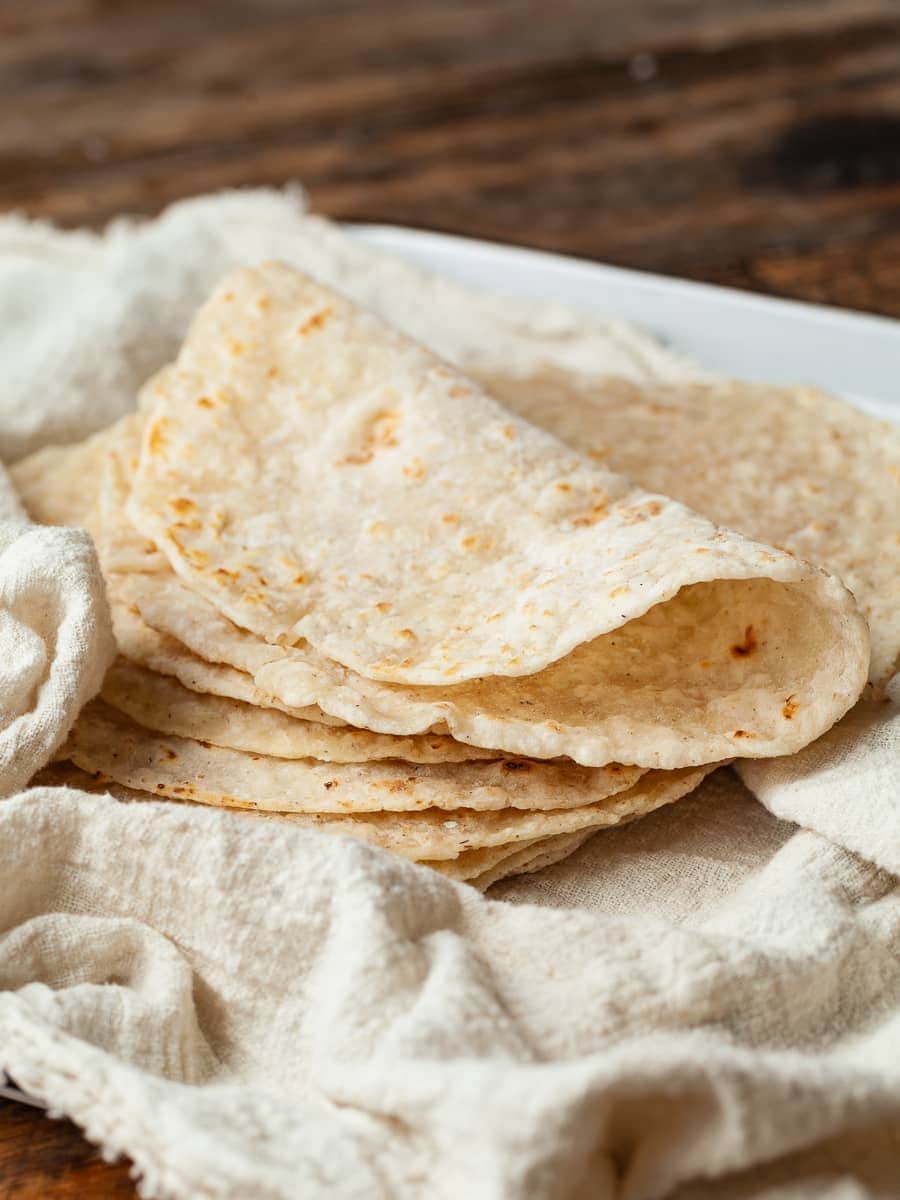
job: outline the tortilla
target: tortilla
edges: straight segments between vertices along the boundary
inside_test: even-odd
[[[450,878],[482,888],[511,875],[538,869],[569,854],[591,836],[593,831],[589,830],[476,850],[463,850],[457,858],[420,861],[420,865],[436,870]],[[122,801],[152,801],[170,803],[193,803],[159,796],[110,782],[104,782],[68,762],[55,762],[42,769],[32,780],[29,786],[70,787],[89,792],[109,794]],[[295,821],[304,819],[273,813],[236,809],[232,810],[237,818]]]
[[[660,490],[724,525],[798,555],[839,576],[853,592],[870,627],[872,643],[871,679],[880,683],[900,668],[900,430],[818,390],[733,382],[642,387],[617,379],[594,381],[556,371],[525,379],[491,375],[483,381],[506,406],[575,447],[652,490]]]
[[[105,430],[74,446],[47,446],[7,468],[27,513],[37,523],[49,525],[64,525],[85,528],[95,536],[95,514],[109,431]]]
[[[478,812],[469,809],[374,812],[341,815],[310,813],[279,813],[237,806],[237,810],[287,820],[308,828],[352,836],[416,861],[454,859],[465,851],[534,840],[559,834],[610,826],[640,817],[691,792],[716,765],[670,772],[647,772],[633,786],[596,803],[562,810],[532,811],[510,809]],[[86,752],[72,750],[71,743],[58,754],[59,761],[70,761],[94,777],[95,786],[113,784],[129,788],[140,797],[206,803],[201,797],[167,791],[176,776],[164,761],[158,763],[159,775],[128,762],[114,752],[113,746],[95,737]],[[144,743],[151,753],[157,739],[148,738]],[[137,744],[132,737],[129,751]]]
[[[494,751],[475,748],[438,735],[401,738],[348,727],[333,728],[316,721],[303,720],[272,709],[211,694],[203,695],[181,685],[177,680],[119,659],[108,672],[101,691],[102,700],[144,728],[254,754],[288,759],[313,758],[321,762],[357,763],[392,758],[414,763],[442,763],[497,759],[503,756]]]
[[[469,762],[412,763],[391,759],[368,762],[321,762],[310,758],[288,759],[232,749],[148,730],[98,700],[85,707],[58,756],[131,787],[211,804],[284,812],[347,813],[469,809],[482,813],[508,809],[541,810],[593,805],[632,786],[644,772],[615,764],[600,768],[584,768],[568,762],[547,763],[510,759]]]
[[[207,662],[192,653],[174,639],[162,634],[146,625],[132,608],[119,602],[114,595],[110,597],[115,640],[121,654],[131,662],[176,679],[185,687],[197,693],[228,698],[264,708],[273,708],[299,719],[337,726],[345,724],[341,719],[322,713],[316,706],[294,707],[287,705],[259,689],[248,675],[226,665]]]
[[[451,879],[462,882],[468,881],[507,860],[515,851],[537,853],[537,848],[549,843],[554,843],[558,839],[554,838],[540,838],[528,841],[462,852],[457,858],[431,861],[421,861],[420,865],[433,869]],[[560,838],[568,838],[577,835],[559,835]]]
[[[430,867],[455,880],[471,882],[478,887],[477,880],[491,876],[494,880],[504,877],[502,873],[508,866],[517,874],[520,863],[527,870],[532,862],[549,858],[554,855],[565,857],[592,834],[589,830],[494,847],[465,851],[458,858],[446,860],[423,861],[421,865]]]
[[[170,632],[203,658],[223,660],[253,676],[265,693],[299,705],[317,696],[322,706],[350,722],[397,734],[427,731],[445,721],[456,739],[540,758],[564,754],[588,766],[633,754],[636,735],[646,742],[639,766],[670,767],[684,764],[687,748],[675,733],[637,722],[641,712],[651,710],[654,681],[641,694],[635,663],[642,652],[657,652],[657,664],[663,660],[669,637],[678,636],[684,656],[681,688],[707,688],[713,663],[703,653],[709,650],[708,629],[723,614],[698,608],[692,621],[686,593],[678,599],[682,614],[674,629],[659,621],[658,612],[626,627],[619,638],[619,661],[609,656],[616,669],[607,676],[605,692],[590,686],[591,658],[580,651],[540,675],[541,689],[523,690],[523,681],[504,679],[441,690],[442,699],[435,699],[434,689],[401,687],[364,679],[317,655],[311,648],[273,647],[234,625],[206,600],[183,585],[171,572],[159,571],[150,575],[129,577],[130,594],[142,617],[156,628]],[[720,692],[748,681],[747,661],[755,651],[745,634],[761,640],[766,636],[755,609],[730,613],[734,641],[719,648],[717,670]],[[714,749],[748,757],[767,752],[758,728],[757,694],[751,694],[728,740]],[[786,687],[774,723],[774,732],[796,718],[806,698]],[[655,709],[676,724],[681,693],[677,688]],[[658,622],[656,648],[647,634],[652,621]],[[607,713],[614,716],[605,729],[591,728],[591,721],[607,720]],[[694,752],[699,759],[711,757],[704,746]],[[695,727],[691,732],[702,739],[703,729]],[[629,721],[615,715],[635,712]],[[811,635],[798,627],[797,637]],[[731,696],[732,712],[739,699]]]
[[[156,543],[178,575],[234,623],[285,652],[253,673],[257,686],[293,706],[313,704],[356,725],[397,734],[421,733],[444,720],[456,739],[538,757],[568,755],[587,765],[619,760],[655,768],[794,751],[829,727],[857,699],[867,668],[867,633],[843,585],[793,558],[718,529],[678,504],[639,490],[508,414],[454,372],[347,302],[284,267],[273,266],[229,278],[197,318],[174,371],[164,372],[145,399],[147,424],[128,515]]]
[[[509,853],[496,863],[484,869],[476,875],[468,875],[467,882],[480,890],[485,890],[500,881],[517,875],[533,873],[555,864],[572,854],[596,832],[590,829],[543,840],[525,848]]]
[[[584,765],[601,765],[621,758],[617,748],[633,754],[637,737],[645,742],[641,767],[684,766],[690,749],[699,761],[714,759],[700,724],[692,730],[700,744],[686,745],[686,731],[638,723],[642,711],[651,711],[656,722],[661,714],[677,723],[683,688],[699,692],[714,673],[734,712],[739,698],[728,693],[755,676],[746,668],[766,636],[756,609],[728,613],[736,643],[721,646],[716,667],[703,654],[709,650],[708,630],[723,613],[690,609],[686,592],[679,597],[680,618],[673,627],[656,610],[625,628],[608,651],[610,670],[601,689],[589,674],[596,666],[587,647],[543,672],[529,691],[522,680],[499,678],[442,690],[438,700],[434,689],[404,687],[367,680],[322,657],[310,647],[275,647],[238,628],[207,600],[184,585],[128,522],[124,510],[128,484],[120,463],[128,454],[125,445],[111,451],[101,506],[101,554],[113,596],[124,596],[148,623],[172,635],[205,659],[222,661],[253,676],[263,695],[299,714],[318,711],[308,703],[315,696],[328,711],[356,725],[398,735],[434,731],[444,720],[457,740],[545,759],[565,754]],[[766,752],[756,691],[745,693],[744,719],[714,750],[751,756]],[[669,653],[672,636],[680,638],[682,677],[661,697],[658,678],[647,681],[643,695],[639,689],[641,655],[653,652],[658,671]],[[806,696],[784,689],[781,710],[774,715],[776,733],[805,709]],[[118,567],[142,561],[153,562],[155,568],[144,573],[120,571]],[[157,657],[149,665],[164,670],[168,665]],[[756,599],[745,587],[741,594],[745,601]],[[654,621],[657,645],[647,632]]]

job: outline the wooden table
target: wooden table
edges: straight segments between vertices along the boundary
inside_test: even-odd
[[[0,0],[0,209],[18,208],[68,224],[100,224],[120,212],[151,213],[183,195],[230,186],[304,181],[315,207],[334,216],[422,226],[542,247],[653,270],[900,315],[900,10],[894,0],[641,0],[369,0],[190,0],[36,0]],[[125,1165],[105,1165],[67,1122],[50,1122],[31,1110],[0,1101],[0,1194],[4,1200],[133,1195]]]

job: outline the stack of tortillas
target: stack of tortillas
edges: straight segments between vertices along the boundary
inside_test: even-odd
[[[564,857],[597,829],[634,818],[684,795],[723,760],[793,753],[826,730],[853,704],[865,683],[869,660],[867,627],[842,582],[791,555],[722,529],[671,499],[647,492],[499,406],[476,384],[347,300],[277,263],[227,278],[196,318],[177,361],[147,384],[137,413],[78,447],[41,451],[14,473],[36,519],[88,525],[99,545],[120,652],[100,696],[83,712],[61,753],[57,776],[119,789],[119,793],[252,810],[367,840],[481,886]]]

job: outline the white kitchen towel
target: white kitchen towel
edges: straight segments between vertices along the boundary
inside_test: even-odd
[[[504,903],[347,840],[218,811],[152,802],[128,805],[68,790],[33,789],[0,801],[0,1067],[110,1150],[131,1156],[149,1197],[414,1197],[643,1198],[896,1196],[900,1147],[900,904],[897,886],[900,735],[887,703],[854,712],[825,742],[792,760],[742,770],[769,813],[727,772],[717,772],[694,797],[624,829],[602,833],[563,865],[494,890]],[[582,319],[556,308],[494,302],[385,258],[303,211],[301,193],[248,192],[186,202],[146,226],[116,225],[107,235],[67,234],[12,218],[0,223],[0,342],[7,374],[0,404],[0,452],[10,460],[52,439],[77,439],[131,407],[140,382],[173,354],[190,314],[219,275],[238,262],[285,257],[367,302],[453,359],[526,372],[547,363],[644,379],[681,377],[692,369],[635,331]],[[0,794],[14,793],[51,752],[110,659],[109,627],[90,544],[78,532],[30,528],[0,483]]]
[[[66,737],[83,704],[95,694],[114,655],[114,642],[96,552],[87,534],[82,530],[37,527],[27,520],[4,469],[0,465],[0,797],[24,787],[34,773],[35,765],[45,763]]]

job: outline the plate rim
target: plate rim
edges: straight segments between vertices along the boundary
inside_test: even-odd
[[[371,247],[412,262],[425,269],[498,294],[556,301],[606,322],[624,321],[645,331],[712,374],[778,386],[812,385],[839,397],[881,419],[900,423],[900,388],[892,392],[893,381],[900,378],[900,320],[888,316],[741,290],[736,288],[607,264],[586,258],[384,222],[342,222],[342,229]],[[534,284],[542,276],[556,289],[548,294]],[[514,283],[504,287],[503,267]]]

